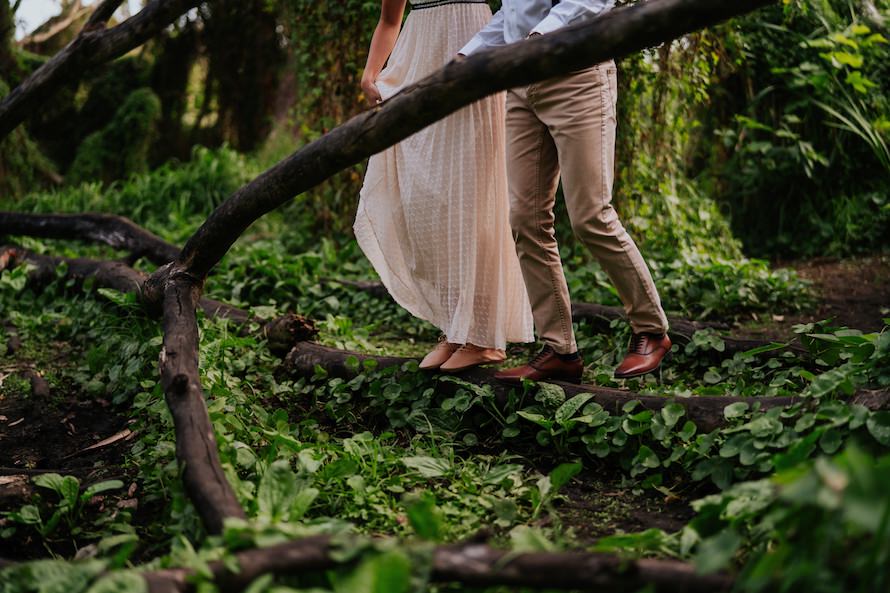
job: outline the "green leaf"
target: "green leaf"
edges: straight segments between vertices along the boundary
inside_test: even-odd
[[[890,447],[890,412],[886,411],[879,411],[870,415],[866,422],[866,426],[870,434],[883,446]]]
[[[835,453],[840,447],[842,444],[842,436],[840,431],[834,428],[829,428],[824,432],[819,440],[819,445],[824,453],[831,455]]]
[[[87,488],[81,496],[81,500],[85,502],[90,500],[93,496],[106,491],[119,489],[124,487],[124,483],[119,480],[107,480],[92,485]]]
[[[698,574],[709,574],[725,568],[732,559],[742,542],[741,538],[732,528],[727,528],[716,535],[703,540],[698,546],[697,551],[693,559]]]
[[[593,397],[593,394],[587,393],[581,393],[564,402],[555,412],[555,419],[559,424],[563,424],[574,416],[577,412],[587,401]]]
[[[136,571],[122,571],[108,574],[102,577],[89,588],[86,593],[144,593],[148,591],[147,583],[144,577]]]
[[[749,406],[747,402],[735,402],[725,407],[723,412],[724,416],[727,420],[735,419],[743,416],[747,411]]]
[[[645,445],[642,445],[639,450],[632,463],[646,468],[653,469],[659,467],[661,463],[656,453],[652,449]]]
[[[579,462],[573,463],[563,463],[556,467],[549,475],[552,488],[554,492],[558,491],[583,469],[583,465]]]
[[[445,459],[426,456],[410,456],[401,458],[402,463],[407,467],[417,472],[424,477],[429,478],[436,478],[445,476],[451,471],[451,464]]]
[[[402,550],[390,550],[364,559],[355,570],[345,578],[335,582],[334,589],[335,593],[405,593],[411,589],[411,564],[409,559]]]
[[[502,464],[491,468],[487,471],[483,478],[484,483],[496,485],[500,483],[509,476],[522,470],[522,466],[518,464]]]
[[[673,427],[686,412],[685,408],[680,403],[673,402],[661,408],[661,415],[667,428]]]
[[[517,412],[517,415],[538,425],[544,428],[549,430],[552,425],[552,422],[540,414],[529,412],[523,411],[521,410]]]
[[[290,509],[297,492],[296,477],[286,460],[277,460],[269,466],[261,479],[258,491],[257,499],[259,514],[269,522],[273,523],[288,519]]]
[[[407,517],[416,534],[422,539],[434,541],[441,541],[443,534],[443,524],[441,515],[436,505],[435,498],[431,493],[424,492],[407,506]]]

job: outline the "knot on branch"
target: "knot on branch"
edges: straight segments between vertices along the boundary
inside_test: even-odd
[[[320,332],[315,325],[314,321],[301,315],[291,314],[286,314],[267,323],[262,330],[263,336],[267,339],[268,347],[272,353],[281,356],[287,354],[297,343],[311,340]]]
[[[188,375],[182,373],[174,375],[170,383],[170,389],[168,390],[168,394],[180,397],[184,396],[188,393],[189,381]]]

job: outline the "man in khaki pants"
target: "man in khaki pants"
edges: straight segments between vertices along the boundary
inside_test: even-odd
[[[650,273],[638,249],[622,225],[611,203],[614,168],[617,87],[615,63],[610,61],[571,74],[507,91],[507,159],[511,224],[539,338],[545,343],[543,350],[526,365],[497,373],[497,378],[511,382],[554,379],[580,382],[583,366],[572,329],[571,303],[554,232],[555,193],[561,175],[568,213],[576,236],[591,250],[616,287],[634,332],[627,356],[614,372],[617,378],[635,377],[656,370],[671,346],[667,320]],[[463,55],[516,41],[590,19],[613,6],[614,0],[504,0],[502,9],[495,14],[489,24],[459,52]]]

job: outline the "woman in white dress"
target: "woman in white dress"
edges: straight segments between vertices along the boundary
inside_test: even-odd
[[[510,229],[505,158],[505,98],[501,93],[472,104],[370,159],[360,198],[354,229],[359,244],[395,300],[411,313],[443,330],[439,344],[421,361],[421,368],[454,372],[481,364],[504,362],[506,342],[533,342],[533,326],[530,308]],[[485,0],[412,0],[410,13],[402,26],[406,0],[382,0],[381,17],[374,34],[362,82],[364,93],[372,104],[379,103],[446,64],[492,17]]]

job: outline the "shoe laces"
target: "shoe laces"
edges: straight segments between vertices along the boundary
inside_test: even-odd
[[[646,334],[638,333],[632,335],[629,349],[629,353],[640,354],[640,355],[644,354],[644,350],[647,340]]]
[[[536,356],[529,361],[528,365],[534,367],[536,363],[543,362],[547,358],[553,354],[553,350],[548,344],[541,349]]]

